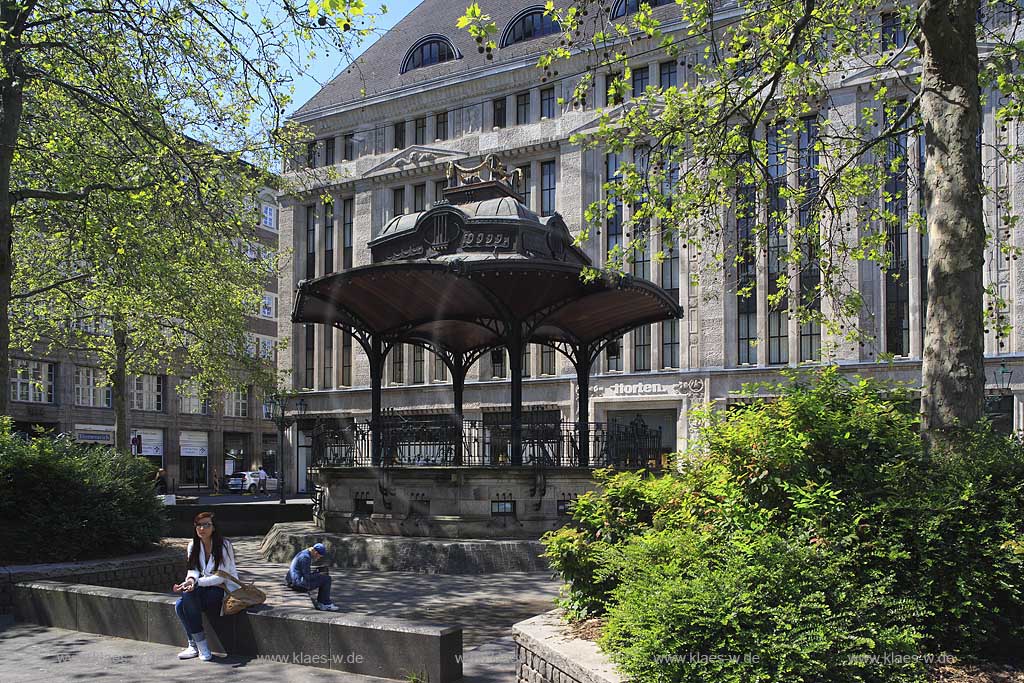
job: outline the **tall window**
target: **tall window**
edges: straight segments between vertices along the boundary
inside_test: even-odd
[[[130,395],[130,406],[132,410],[158,412],[163,410],[164,377],[155,375],[142,375],[134,378]]]
[[[885,270],[886,316],[886,352],[898,356],[908,356],[910,350],[909,337],[909,285],[907,181],[907,134],[904,132],[888,140],[885,166],[887,173],[883,197],[883,209],[886,226],[889,263]]]
[[[640,230],[640,226],[637,226],[637,238],[644,240],[643,245],[634,249],[633,256],[633,275],[637,278],[647,280],[651,279],[650,263],[651,259],[651,250],[650,243],[646,235],[642,234]]]
[[[426,183],[413,186],[413,212],[421,212],[425,210],[426,202]]]
[[[642,96],[645,92],[650,82],[649,67],[645,66],[636,68],[632,70],[632,93],[634,98]]]
[[[621,199],[616,195],[612,200],[614,204],[613,213],[606,218],[606,229],[607,249],[610,253],[615,247],[622,248],[622,234],[623,212]],[[613,183],[619,180],[619,155],[613,152],[606,154],[606,170],[605,177],[606,183]]]
[[[316,233],[315,229],[316,209],[316,205],[306,206],[306,279],[313,279],[316,275]]]
[[[325,216],[324,220],[325,242],[324,269],[325,274],[334,272],[335,227],[334,220],[334,206],[333,202],[325,202],[324,207]]]
[[[414,144],[421,145],[426,144],[426,117],[419,117],[414,120]]]
[[[392,382],[397,384],[404,383],[404,353],[405,349],[404,345],[399,344],[392,348],[391,352],[392,366]]]
[[[399,149],[403,149],[405,146],[405,121],[401,121],[394,124],[393,128],[394,134],[394,148]]]
[[[680,368],[679,320],[675,319],[661,322],[662,344],[661,360],[663,368]],[[678,250],[673,245],[660,265],[661,271],[661,285],[674,301],[678,302],[679,292],[679,271],[680,263]]]
[[[622,344],[623,338],[622,337],[609,343],[606,347],[606,362],[608,371],[613,372],[622,371]]]
[[[758,306],[757,291],[757,248],[755,231],[756,219],[756,189],[753,185],[745,183],[737,186],[736,197],[737,299],[738,361],[740,365],[757,365],[757,310]]]
[[[396,217],[405,213],[405,198],[404,187],[400,187],[392,189],[392,217]]]
[[[493,127],[502,128],[507,126],[506,111],[506,99],[502,97],[492,100]]]
[[[677,63],[674,59],[659,64],[659,85],[663,90],[672,87],[676,87],[678,83],[677,71],[678,67]]]
[[[540,114],[541,118],[553,119],[556,115],[556,105],[555,90],[553,86],[540,90]]]
[[[506,350],[502,348],[491,350],[489,355],[491,368],[491,378],[506,378]]]
[[[265,204],[262,207],[262,226],[266,229],[273,231],[276,231],[276,206]]]
[[[184,382],[179,391],[179,413],[184,414],[192,414],[205,415],[209,414],[210,401],[201,391],[200,387],[196,384],[192,382]]]
[[[325,326],[324,332],[323,355],[323,376],[322,387],[328,389],[334,388],[334,329],[330,326]]]
[[[523,204],[528,208],[532,210],[532,164],[528,164],[519,167],[521,178],[520,177],[522,200]]]
[[[555,350],[552,346],[545,345],[540,346],[541,358],[540,375],[555,375]]]
[[[651,368],[651,352],[650,329],[650,325],[645,325],[635,329],[632,334],[633,336],[633,363],[635,371],[649,371]]]
[[[516,124],[521,125],[529,123],[530,115],[530,93],[527,92],[516,94]]]
[[[354,198],[348,198],[343,200],[342,205],[342,245],[343,253],[342,265],[345,270],[352,268],[353,262],[353,230]]]
[[[605,94],[605,106],[614,106],[622,103],[622,94],[616,85],[620,80],[623,74],[615,72],[611,72],[606,75],[606,84],[607,88]]]
[[[800,290],[801,304],[811,314],[820,310],[819,285],[821,280],[818,256],[819,244],[814,209],[818,191],[818,168],[819,156],[816,148],[818,137],[818,124],[815,118],[802,119],[798,142],[798,155],[799,165],[798,180],[802,194],[799,209],[801,256]],[[819,323],[813,319],[800,324],[800,361],[820,361],[821,332]]]
[[[352,386],[352,338],[350,332],[342,331],[342,363],[341,386]]]
[[[785,225],[787,218],[784,188],[786,184],[786,155],[785,130],[774,126],[767,131],[767,147],[769,180],[767,189],[769,214],[768,227],[768,275],[767,289],[770,300],[775,302],[768,307],[768,364],[784,364],[789,362],[788,341],[788,300],[778,281],[780,276],[786,274],[787,264],[786,257],[787,245]]]
[[[435,381],[442,382],[447,381],[447,367],[441,356],[435,354],[434,359],[433,380]]]
[[[112,394],[110,385],[104,386],[106,382],[106,373],[100,369],[80,366],[76,366],[75,373],[75,402],[77,406],[110,408],[112,404]]]
[[[541,216],[547,216],[555,213],[556,193],[556,172],[555,161],[546,161],[541,163]]]
[[[309,141],[306,146],[306,166],[313,169],[316,165],[317,147],[317,141]]]
[[[330,166],[335,164],[335,137],[331,137],[324,140],[325,150],[325,165]]]
[[[443,141],[448,139],[448,111],[443,111],[436,114],[435,127],[435,139],[438,140]]]
[[[228,417],[245,418],[249,416],[249,387],[239,387],[226,393],[224,405],[224,414]]]
[[[315,387],[315,378],[314,374],[315,362],[315,327],[311,324],[304,325],[304,354],[305,368],[303,388],[312,389]]]
[[[345,134],[343,137],[343,159],[347,161],[356,159],[354,134]]]
[[[262,297],[259,316],[268,319],[276,319],[277,315],[277,296],[270,292],[264,292]]]
[[[524,344],[523,347],[521,357],[521,377],[527,378],[531,376],[531,344]]]
[[[880,37],[882,50],[890,50],[902,47],[907,42],[907,35],[898,14],[894,12],[886,12],[881,15]]]
[[[447,179],[442,179],[435,181],[435,201],[442,201],[444,198],[444,191],[448,188]]]
[[[413,346],[412,351],[412,383],[419,384],[425,382],[425,353],[423,348],[418,346]]]
[[[39,403],[54,403],[54,383],[56,364],[47,362],[11,359],[9,372],[12,401]]]

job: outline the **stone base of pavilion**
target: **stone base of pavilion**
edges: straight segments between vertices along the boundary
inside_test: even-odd
[[[567,522],[571,502],[582,493],[596,488],[592,470],[585,468],[480,467],[443,467],[417,466],[382,469],[371,467],[325,467],[320,470],[317,481],[323,490],[323,507],[317,523],[324,531],[337,533],[457,539],[538,539],[544,532],[559,528]]]

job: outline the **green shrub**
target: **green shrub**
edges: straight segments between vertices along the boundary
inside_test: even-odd
[[[67,437],[43,438],[26,441],[12,435],[9,420],[0,418],[0,520],[0,546],[3,562],[57,562],[124,554],[144,549],[161,537],[163,529],[163,506],[154,495],[152,466],[143,459],[77,443]]]
[[[993,434],[984,424],[953,451],[923,451],[914,406],[907,391],[869,381],[848,382],[832,368],[780,388],[777,400],[702,415],[698,441],[679,474],[657,478],[634,473],[600,472],[601,491],[580,497],[570,526],[544,536],[549,561],[568,583],[562,603],[573,618],[607,615],[605,644],[622,669],[641,680],[846,681],[919,680],[918,666],[865,666],[863,658],[887,652],[952,653],[965,659],[1006,655],[1024,649],[1024,447],[1019,438]],[[652,664],[653,655],[735,652],[762,652],[771,663],[700,673],[668,663]]]

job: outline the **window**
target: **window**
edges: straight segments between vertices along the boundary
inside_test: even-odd
[[[341,386],[352,386],[352,338],[349,333],[342,331],[342,363]]]
[[[435,139],[439,141],[443,141],[448,139],[448,111],[438,112],[436,116],[435,125]]]
[[[131,410],[158,412],[163,410],[164,377],[155,375],[142,375],[134,378],[130,394],[130,406]]]
[[[425,382],[425,371],[424,348],[415,345],[412,349],[412,383],[419,384]]]
[[[96,368],[77,366],[75,370],[75,402],[76,406],[110,408],[112,404],[112,394],[110,385],[105,386],[107,378],[105,372]]]
[[[391,349],[392,367],[392,382],[397,384],[404,383],[404,345],[397,345]]]
[[[355,498],[353,502],[353,513],[357,515],[372,515],[374,510],[374,500],[370,498]]]
[[[540,8],[532,8],[510,21],[504,31],[500,43],[500,47],[506,47],[513,44],[556,33],[560,31],[558,24]]]
[[[531,376],[531,344],[524,344],[523,347],[521,357],[521,377],[528,378]]]
[[[506,127],[506,99],[503,97],[492,100],[493,126],[496,128],[502,128]]]
[[[413,212],[421,212],[425,210],[426,206],[426,184],[418,184],[413,187]]]
[[[403,149],[405,146],[405,121],[401,121],[394,124],[393,128],[394,134],[394,143],[393,147],[396,149]]]
[[[496,349],[490,351],[491,379],[506,378],[506,352],[504,348]]]
[[[815,118],[802,119],[797,142],[798,150],[798,183],[803,192],[799,209],[801,256],[801,269],[799,283],[801,304],[808,312],[817,313],[820,309],[819,286],[821,278],[818,257],[819,243],[814,215],[814,205],[817,200],[818,186],[818,152],[816,148],[818,137],[818,124]],[[814,319],[801,323],[799,332],[800,346],[800,361],[820,361],[821,332],[819,323]]]
[[[610,199],[615,203],[612,214],[606,218],[606,229],[607,251],[612,252],[615,247],[622,248],[622,234],[623,212],[621,199],[616,195]],[[619,155],[615,152],[606,154],[606,185],[617,182],[620,178],[619,171]]]
[[[422,145],[426,143],[426,117],[419,117],[414,120],[414,144],[418,145]]]
[[[10,372],[11,400],[16,401],[38,403],[54,403],[54,381],[56,364],[47,362],[10,359]]]
[[[405,210],[404,206],[405,204],[405,198],[404,187],[400,187],[392,189],[392,217],[396,217],[404,214]]]
[[[306,166],[313,169],[316,165],[317,145],[316,141],[307,142],[306,151]]]
[[[353,224],[354,202],[354,198],[348,198],[343,200],[342,205],[342,247],[343,251],[342,266],[346,270],[352,268],[353,264]]]
[[[540,375],[555,375],[555,349],[550,346],[544,345],[540,347],[541,353],[541,360]]]
[[[673,0],[619,0],[613,6],[611,14],[612,20],[637,12],[640,6],[645,5],[652,8],[667,4]]]
[[[677,63],[674,59],[670,61],[662,62],[659,66],[659,87],[664,90],[678,85],[677,76]]]
[[[522,202],[526,207],[532,210],[532,165],[528,164],[519,168],[520,172],[520,182]]]
[[[514,516],[516,507],[513,500],[497,500],[491,502],[491,512],[492,516]]]
[[[650,263],[650,258],[651,250],[649,239],[642,235],[637,235],[637,239],[644,239],[644,243],[641,248],[634,250],[633,257],[633,275],[637,278],[647,280],[651,280]]]
[[[327,325],[324,330],[323,355],[323,375],[322,388],[329,389],[334,388],[334,329]]]
[[[333,202],[325,202],[324,207],[324,230],[325,236],[324,274],[326,274],[334,272],[335,226],[334,223],[334,207]]]
[[[541,216],[549,216],[555,212],[556,194],[556,173],[555,160],[541,162]]]
[[[309,389],[313,389],[315,385],[315,377],[314,375],[315,361],[314,355],[315,351],[315,327],[311,324],[304,325],[304,354],[305,368],[303,388]]]
[[[606,357],[607,371],[614,372],[622,371],[622,337],[609,343],[606,348]]]
[[[276,319],[277,315],[277,297],[275,294],[268,292],[263,292],[260,310],[260,317],[268,319]]]
[[[638,328],[633,331],[633,351],[634,371],[649,371],[651,368],[651,351],[650,328],[649,324]]]
[[[737,295],[738,365],[757,365],[757,279],[756,210],[756,188],[750,184],[741,184],[736,191],[736,203]]]
[[[179,390],[178,402],[179,400],[179,413],[183,414],[204,415],[209,414],[209,409],[210,403],[208,398],[202,394],[199,385],[184,380]]]
[[[621,83],[619,83],[622,74],[615,72],[609,72],[606,76],[605,106],[613,106],[621,104],[623,95],[620,89]]]
[[[265,204],[262,207],[262,226],[269,230],[276,231],[276,206]]]
[[[649,67],[645,66],[636,68],[632,70],[632,93],[634,98],[643,96],[650,81]]]
[[[907,43],[907,35],[898,14],[894,12],[886,12],[881,15],[880,37],[882,50],[889,50],[902,48]]]
[[[540,114],[541,118],[553,119],[556,115],[556,105],[555,90],[553,86],[540,90]]]
[[[661,363],[663,368],[680,368],[680,362],[679,321],[674,319],[661,322],[662,342],[662,348]],[[679,293],[679,267],[680,263],[678,251],[673,244],[660,264],[661,276],[661,286],[671,296],[673,300],[678,301]]]
[[[772,127],[767,131],[768,182],[767,189],[769,214],[767,235],[768,277],[767,287],[769,299],[768,316],[768,363],[773,365],[789,363],[787,301],[786,292],[779,288],[779,277],[787,273],[786,253],[787,249],[786,232],[784,228],[787,219],[785,194],[786,180],[786,155],[785,130],[777,127]]]
[[[315,205],[306,207],[306,279],[313,279],[316,275],[316,233],[315,229],[316,209]]]
[[[887,141],[885,168],[887,172],[883,197],[883,213],[887,235],[888,264],[884,272],[886,303],[886,352],[898,356],[905,356],[910,354],[909,333],[910,324],[909,311],[909,285],[907,179],[907,156],[908,140],[907,133],[903,132]]]
[[[261,335],[253,335],[254,347],[254,355],[258,355],[259,358],[272,361],[276,361],[275,351],[276,341],[273,337],[269,337]]]
[[[324,140],[325,150],[325,165],[330,166],[335,164],[335,147],[336,143],[335,138],[331,137]]]
[[[448,188],[447,179],[443,179],[435,181],[435,201],[442,201],[444,198],[444,191]]]
[[[433,377],[434,381],[443,382],[447,381],[447,366],[441,356],[435,354],[434,359],[434,366]]]
[[[559,517],[567,517],[572,515],[572,506],[574,501],[571,499],[562,499],[557,501],[556,506],[556,512]]]
[[[230,391],[225,394],[224,415],[228,417],[245,418],[249,416],[249,387],[240,387]]]
[[[530,115],[530,93],[528,92],[516,94],[516,124],[521,125],[529,123]]]
[[[345,134],[343,137],[343,148],[342,152],[344,161],[350,161],[356,159],[354,134]]]
[[[413,46],[407,54],[403,62],[401,74],[411,70],[449,61],[460,58],[459,54],[448,40],[441,36],[430,36],[422,39]]]

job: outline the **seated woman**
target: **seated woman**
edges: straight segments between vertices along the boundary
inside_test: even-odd
[[[187,550],[187,577],[182,583],[174,585],[173,590],[182,593],[175,606],[177,615],[183,626],[188,640],[188,646],[178,656],[180,660],[198,657],[204,661],[210,661],[212,657],[203,627],[202,612],[215,609],[221,613],[226,587],[230,590],[236,590],[238,585],[217,575],[218,570],[236,576],[235,557],[231,543],[222,537],[214,524],[214,515],[210,512],[202,512],[194,518],[194,533]]]

